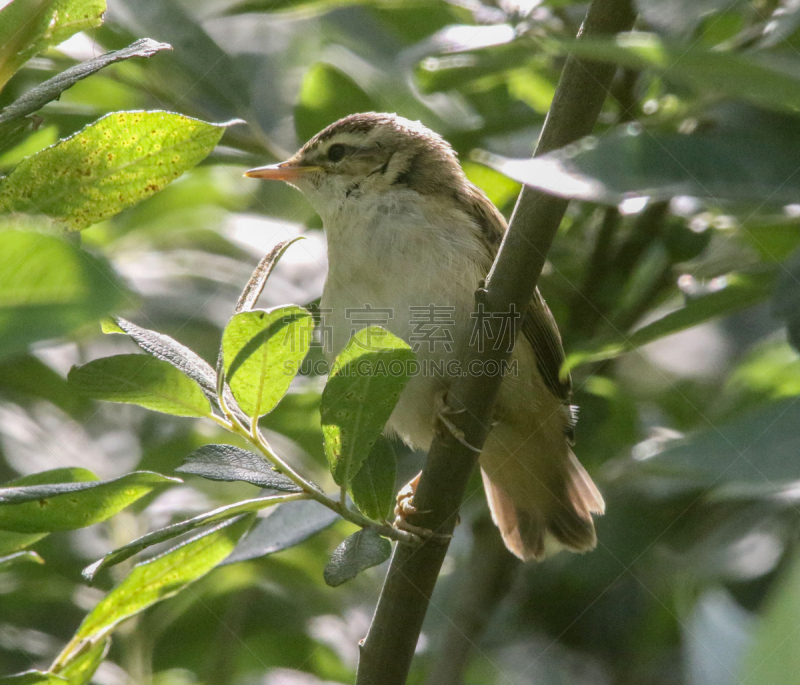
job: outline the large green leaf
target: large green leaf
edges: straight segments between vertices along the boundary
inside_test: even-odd
[[[795,559],[785,570],[783,575],[771,590],[762,616],[754,631],[753,641],[745,657],[740,676],[740,682],[750,685],[795,685],[800,668],[800,558],[795,554]]]
[[[250,417],[256,418],[270,412],[278,403],[287,391],[309,349],[314,325],[310,313],[300,307],[289,306],[268,310],[253,310],[240,312],[231,319],[223,332],[222,347],[225,376],[233,394],[242,410]]]
[[[106,0],[14,0],[0,12],[0,90],[4,86],[10,77],[29,59],[46,48],[59,44],[77,32],[87,30],[100,25],[106,8]]]
[[[112,51],[100,56],[80,63],[62,72],[32,89],[0,111],[0,136],[5,131],[4,126],[12,122],[35,112],[49,102],[58,98],[62,92],[81,80],[95,73],[108,65],[134,57],[150,57],[159,51],[172,49],[170,45],[143,38],[120,50]]]
[[[198,384],[169,363],[158,358],[137,354],[127,354],[98,359],[80,367],[73,367],[69,372],[68,381],[84,394],[97,400],[134,404],[156,411],[179,416],[194,417],[204,417],[210,415],[211,409],[207,398]]]
[[[704,198],[716,203],[746,204],[746,216],[752,216],[751,204],[773,206],[796,202],[800,194],[800,174],[796,174],[796,161],[800,156],[800,117],[761,112],[745,106],[726,106],[716,110],[706,126],[700,126],[695,133],[684,134],[632,125],[621,127],[598,138],[590,136],[560,150],[532,159],[511,159],[484,153],[477,154],[475,158],[518,181],[558,196],[613,205],[635,198],[667,199],[682,195]]]
[[[356,333],[336,359],[323,392],[321,406],[322,428],[325,441],[325,450],[334,479],[340,486],[347,487],[366,459],[392,412],[410,376],[414,354],[405,342],[382,328],[372,326]]]
[[[0,231],[0,357],[19,351],[34,341],[60,336],[72,332],[81,325],[99,318],[122,303],[125,293],[124,286],[106,261],[91,255],[60,238],[39,233],[12,231]]]
[[[396,457],[391,443],[386,439],[379,438],[374,444],[367,458],[350,482],[349,491],[354,503],[363,514],[375,520],[386,520],[391,516],[395,502],[394,488],[396,471]]]
[[[577,349],[569,354],[562,369],[563,374],[582,364],[610,359],[659,339],[718,318],[729,315],[765,300],[772,291],[775,280],[775,271],[768,271],[745,273],[733,273],[725,276],[725,286],[717,290],[688,299],[684,306],[638,329],[626,337],[619,337],[614,340],[602,340],[582,349]]]
[[[201,447],[190,454],[181,466],[176,469],[177,472],[195,474],[211,480],[226,481],[244,481],[263,488],[288,492],[300,492],[301,488],[284,475],[275,470],[265,459],[257,454],[231,445],[221,444],[209,444]]]
[[[98,481],[93,473],[80,469],[60,469],[17,480],[0,489],[0,529],[20,533],[38,533],[81,528],[107,519],[158,487],[181,482],[179,480],[148,471],[134,472],[113,480]]]
[[[108,114],[72,136],[22,161],[0,185],[0,210],[42,214],[65,221],[69,229],[78,230],[110,217],[150,196],[204,159],[219,141],[227,124],[212,124],[175,113],[155,111],[129,111]]]
[[[391,543],[379,535],[372,527],[355,532],[337,547],[323,573],[324,581],[330,586],[335,587],[355,577],[361,572],[371,567],[381,564],[391,556]]]
[[[716,94],[736,97],[764,107],[795,112],[800,106],[800,76],[792,64],[775,55],[753,52],[737,52],[701,49],[666,41],[654,34],[635,32],[618,34],[614,39],[583,39],[569,43],[569,51],[581,57],[614,62],[625,67],[638,70],[653,69],[669,80],[682,83],[694,89],[700,94]]]
[[[160,601],[174,595],[210,571],[230,554],[239,539],[252,524],[250,515],[224,522],[157,557],[137,565],[119,586],[109,593],[86,617],[70,642],[56,661],[56,666],[69,663],[76,650],[86,641],[94,643],[106,636],[120,623]]]
[[[255,512],[290,500],[297,495],[278,495],[244,500],[231,504],[149,533],[128,544],[113,551],[85,569],[83,574],[90,582],[100,570],[117,564],[149,547],[174,538],[201,527],[230,519],[240,515]]]

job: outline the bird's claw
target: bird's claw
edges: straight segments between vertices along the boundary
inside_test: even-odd
[[[428,512],[421,512],[414,506],[413,501],[414,495],[421,476],[421,471],[398,492],[395,509],[395,514],[394,527],[398,529],[406,531],[426,540],[448,540],[453,536],[436,533],[432,530],[415,525],[409,522],[407,518],[416,514]]]

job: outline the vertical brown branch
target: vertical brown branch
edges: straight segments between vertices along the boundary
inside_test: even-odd
[[[431,595],[447,550],[447,537],[438,537],[417,548],[397,544],[370,630],[363,644],[357,679],[357,685],[403,685],[406,680]],[[526,187],[521,193],[507,232],[485,286],[477,293],[485,311],[501,313],[526,311],[549,250],[569,202]],[[579,60],[571,55],[567,60],[538,144],[536,154],[557,149],[591,132],[599,115],[614,73],[613,65]],[[477,460],[477,453],[448,433],[438,435],[432,445],[413,502],[419,513],[411,522],[445,536],[452,533],[468,480]],[[452,422],[464,433],[464,442],[477,448],[482,448],[488,433],[492,409],[502,377],[466,376],[456,379],[448,395],[448,402],[455,411]],[[632,28],[635,16],[630,0],[593,0],[579,36],[611,35]],[[470,368],[469,362],[506,361],[511,353],[506,346],[496,349],[487,347],[482,353],[474,351],[462,368]]]

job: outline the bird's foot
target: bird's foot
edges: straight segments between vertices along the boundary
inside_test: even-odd
[[[447,541],[453,536],[436,533],[432,530],[415,525],[409,522],[407,518],[416,514],[428,512],[421,512],[414,506],[413,501],[414,495],[421,476],[421,471],[399,491],[396,499],[394,527],[416,535],[426,540],[434,540]]]

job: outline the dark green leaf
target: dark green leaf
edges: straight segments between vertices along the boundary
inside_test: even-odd
[[[703,18],[720,11],[733,11],[740,6],[746,4],[744,0],[637,0],[636,4],[648,25],[656,28],[675,33],[682,33],[691,31],[698,25]]]
[[[241,515],[259,511],[265,508],[285,502],[294,495],[276,495],[245,500],[218,508],[214,510],[152,532],[141,537],[128,544],[109,553],[100,560],[84,569],[83,576],[91,581],[100,570],[117,564],[147,548],[174,538],[201,527],[230,519]]]
[[[63,666],[71,661],[75,653],[87,641],[94,643],[106,636],[120,623],[158,602],[174,595],[213,569],[231,553],[239,539],[252,524],[251,516],[242,516],[222,523],[210,530],[202,533],[157,557],[137,565],[119,586],[109,593],[85,618],[75,635],[55,662],[56,666]]]
[[[729,113],[740,121],[721,121],[707,131],[703,129],[689,135],[645,129],[633,125],[620,128],[599,138],[589,137],[555,152],[532,159],[510,159],[483,153],[477,155],[476,159],[518,181],[558,196],[613,205],[635,198],[669,199],[674,196],[685,195],[708,199],[715,203],[757,204],[768,203],[773,206],[795,202],[800,195],[800,175],[796,174],[796,161],[800,156],[800,118],[755,112],[743,108],[729,108]]]
[[[0,90],[4,86],[11,76],[30,58],[49,47],[59,44],[77,32],[87,30],[100,25],[106,8],[106,0],[14,0],[0,11]]]
[[[45,564],[44,560],[34,551],[26,550],[28,551],[21,551],[5,556],[0,556],[0,571],[4,570],[12,565],[23,562],[32,562],[40,564]]]
[[[212,367],[196,353],[165,334],[143,328],[122,318],[116,318],[115,323],[120,332],[128,334],[140,348],[157,358],[170,364],[176,368],[199,385],[206,397],[213,401],[216,397],[216,375]],[[118,332],[108,329],[103,332]]]
[[[373,446],[368,456],[355,476],[350,482],[349,491],[354,503],[363,514],[375,520],[385,520],[390,517],[395,503],[394,488],[396,469],[396,460],[394,450],[390,442],[386,439],[379,438]]]
[[[210,405],[200,386],[169,363],[148,355],[128,354],[98,359],[80,367],[72,367],[67,380],[86,396],[100,400],[134,404],[156,411],[179,416],[202,417],[210,415]]]
[[[134,472],[113,480],[97,481],[91,472],[79,476],[83,480],[68,482],[52,482],[66,470],[60,469],[15,481],[0,489],[0,529],[22,533],[38,533],[81,528],[107,519],[158,487],[181,482],[179,480],[148,471]],[[40,483],[32,484],[38,478]],[[50,482],[41,482],[45,478]]]
[[[300,488],[288,478],[277,471],[260,456],[256,454],[231,445],[219,444],[209,444],[201,447],[190,454],[181,466],[176,469],[177,472],[198,475],[208,479],[222,481],[243,481],[269,489],[287,492],[301,492]]]
[[[86,648],[80,651],[59,671],[58,675],[66,679],[70,685],[87,685],[109,651],[111,642],[110,637],[95,643],[86,643]]]
[[[328,508],[312,500],[302,500],[295,502],[288,502],[280,505],[264,519],[260,520],[240,543],[235,550],[226,560],[226,564],[258,558],[284,550],[300,543],[328,527],[338,520],[338,515]]]
[[[347,75],[330,64],[320,63],[313,66],[306,72],[295,112],[295,124],[298,136],[302,140],[307,140],[325,127],[343,117],[353,113],[374,111],[376,108],[369,96]]]
[[[225,377],[241,409],[250,417],[258,417],[268,413],[276,406],[288,389],[309,349],[314,326],[310,313],[300,307],[288,306],[269,310],[255,310],[240,312],[231,319],[223,334],[222,343]]]
[[[792,63],[784,61],[778,56],[750,51],[740,52],[700,49],[666,41],[653,34],[637,32],[620,34],[611,40],[595,39],[582,40],[569,43],[569,51],[579,57],[614,62],[625,67],[638,70],[652,69],[663,74],[665,78],[694,88],[697,93],[705,94],[709,93],[737,97],[763,107],[794,112],[800,107],[800,78]]]
[[[0,357],[22,350],[33,341],[61,336],[73,331],[82,325],[106,314],[122,302],[125,290],[121,282],[108,263],[79,249],[60,238],[38,233],[13,231],[0,231]]]
[[[780,317],[785,320],[789,340],[796,350],[800,350],[800,252],[791,259],[779,273],[778,279],[773,300],[773,310]]]
[[[32,89],[0,111],[0,127],[8,123],[26,116],[35,112],[49,102],[59,97],[62,92],[84,78],[113,63],[136,57],[149,57],[161,50],[171,49],[170,45],[143,38],[120,50],[112,51],[98,57],[86,61],[72,67]]]
[[[356,577],[360,572],[384,562],[391,556],[391,545],[389,541],[383,538],[373,529],[367,528],[359,531],[350,536],[337,547],[324,570],[323,575],[325,581],[329,586],[336,587]]]
[[[78,230],[110,217],[150,196],[202,161],[215,147],[228,124],[212,124],[171,112],[130,111],[108,114],[72,136],[22,161],[0,185],[0,210],[42,214],[64,221],[70,229]]]
[[[292,239],[279,242],[260,261],[243,291],[234,309],[234,314],[254,309],[258,299],[274,267],[289,247],[294,243],[305,238],[303,235]]]
[[[612,341],[598,341],[590,347],[573,351],[568,356],[562,369],[562,375],[582,364],[609,359],[659,339],[714,319],[734,313],[766,299],[772,291],[775,279],[775,272],[771,270],[761,272],[728,274],[725,278],[725,285],[721,289],[689,299],[684,306],[638,329],[625,338]]]
[[[352,337],[345,348],[337,357],[322,395],[321,412],[325,449],[334,479],[339,486],[347,487],[366,459],[392,412],[402,391],[410,376],[414,354],[405,342],[381,328],[373,326],[362,330]]]

